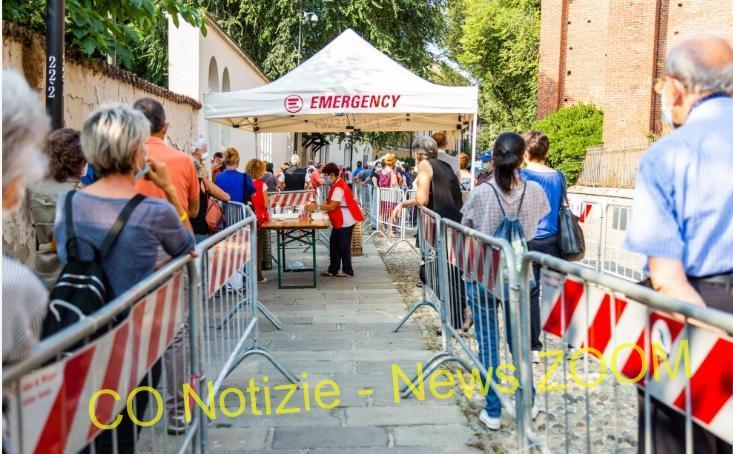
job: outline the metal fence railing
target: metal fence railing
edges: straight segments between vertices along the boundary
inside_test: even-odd
[[[623,245],[627,224],[631,211],[630,201],[615,200],[610,202],[603,199],[590,200],[582,194],[568,193],[568,198],[573,212],[578,214],[580,225],[584,233],[586,248],[585,256],[579,263],[601,272],[619,277],[635,282],[642,281],[644,274],[644,256],[624,249]]]
[[[606,149],[603,145],[587,148],[582,171],[577,183],[584,186],[620,188],[633,188],[635,184],[635,179],[641,156],[652,143],[626,147],[619,149]]]
[[[481,234],[420,207],[418,235],[422,257],[423,299],[411,307],[395,329],[396,332],[419,307],[431,307],[441,319],[442,347],[401,391],[403,398],[415,393],[416,385],[446,363],[454,363],[481,377],[488,416],[496,417],[503,409],[515,419],[518,452],[617,452],[638,444],[641,452],[652,453],[673,445],[672,452],[706,452],[705,446],[728,446],[733,442],[733,368],[733,314],[682,302],[632,282],[623,273],[608,265],[590,268],[588,264],[572,263],[545,254],[529,252],[517,257],[505,241]],[[539,285],[544,350],[534,372],[531,360],[530,289]],[[603,205],[604,225],[609,217],[619,223],[619,205]],[[506,369],[501,380],[495,373],[501,367]],[[535,263],[541,269],[538,276],[532,274]],[[473,325],[465,324],[470,315]]]
[[[201,415],[195,408],[189,421],[183,417],[184,401],[179,392],[185,383],[197,388],[201,372],[198,360],[198,338],[197,269],[188,255],[173,261],[91,315],[40,342],[27,358],[3,370],[3,392],[8,405],[4,415],[9,426],[10,444],[14,452],[136,452],[180,452],[193,451],[200,441]],[[81,342],[84,346],[72,348]]]
[[[3,376],[3,393],[7,406],[4,412],[9,440],[4,440],[4,447],[18,453],[43,452],[207,452],[207,422],[201,407],[193,402],[195,396],[205,403],[213,400],[226,378],[241,362],[254,355],[264,357],[294,384],[298,379],[258,341],[258,313],[267,313],[257,300],[256,261],[256,218],[250,209],[230,203],[227,210],[229,222],[242,219],[197,245],[195,262],[189,254],[174,260],[93,314],[40,342],[27,358],[5,368]]]
[[[733,360],[733,315],[710,308],[683,303],[637,284],[541,253],[531,252],[523,255],[523,283],[527,279],[533,264],[540,264],[541,309],[545,348],[537,376],[543,377],[538,388],[539,405],[552,419],[544,419],[535,447],[554,452],[619,452],[626,446],[638,445],[638,452],[705,452],[703,447],[733,443],[733,408],[729,404],[733,396],[733,371],[729,366]],[[523,304],[521,317],[530,318],[529,305]],[[529,349],[529,333],[525,332],[522,346]],[[522,302],[528,299],[528,286],[524,285]],[[638,404],[638,412],[629,409],[629,402]],[[723,369],[715,365],[726,364]]]

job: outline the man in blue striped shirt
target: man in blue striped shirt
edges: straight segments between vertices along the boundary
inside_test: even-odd
[[[655,84],[655,90],[662,96],[662,113],[666,122],[675,126],[675,130],[653,145],[643,156],[638,171],[633,209],[625,241],[625,248],[648,256],[648,271],[653,287],[661,293],[693,303],[733,312],[733,295],[731,291],[733,267],[733,101],[730,96],[733,91],[733,47],[725,39],[710,35],[701,35],[683,41],[669,52],[665,66],[666,75]],[[653,424],[645,433],[642,400],[641,405],[639,440],[640,451],[648,435],[655,452],[685,452],[685,423],[682,415],[653,400],[650,409]],[[731,446],[695,424],[693,434],[694,452],[730,452]]]

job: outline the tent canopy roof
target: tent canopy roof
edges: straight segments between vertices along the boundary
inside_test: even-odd
[[[207,93],[204,97],[205,119],[250,131],[269,132],[319,132],[374,131],[409,131],[465,128],[477,112],[478,87],[452,87],[437,85],[420,78],[376,49],[352,30],[347,29],[319,52],[289,73],[268,85],[240,91]]]

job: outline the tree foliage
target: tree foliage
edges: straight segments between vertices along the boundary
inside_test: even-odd
[[[165,15],[169,15],[177,25],[181,19],[205,31],[204,16],[195,6],[174,0],[67,0],[65,17],[66,45],[71,48],[80,50],[91,57],[112,57],[123,67],[130,69],[140,66],[140,61],[151,55],[147,54],[138,55],[139,45],[144,42],[144,37],[160,29],[161,23],[166,21]],[[45,33],[46,28],[45,21],[46,2],[42,0],[8,0],[3,2],[3,19],[27,26],[41,33]],[[150,61],[153,66],[157,63]]]
[[[385,54],[421,76],[427,76],[433,60],[426,48],[429,43],[436,42],[444,31],[443,9],[445,0],[303,0],[304,11],[316,13],[319,19],[316,25],[305,23],[302,29],[302,61],[315,53],[346,29],[350,27]],[[244,1],[196,0],[198,5],[206,8],[214,17],[220,25],[261,67],[266,75],[271,78],[280,77],[297,66],[298,50],[299,2],[294,0],[254,0]]]
[[[533,123],[536,113],[538,58],[540,14],[540,0],[449,0],[447,8],[447,31],[442,43],[451,57],[480,82],[479,114],[481,125],[479,136],[479,146],[486,147],[503,130],[524,131]]]
[[[550,140],[550,150],[548,154],[548,164],[566,174],[570,184],[574,184],[581,172],[587,148],[602,143],[603,127],[603,112],[593,105],[580,103],[580,104],[559,109],[558,111],[535,123],[532,128],[545,133]]]

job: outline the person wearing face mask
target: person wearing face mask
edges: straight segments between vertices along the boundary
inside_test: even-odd
[[[197,171],[190,157],[165,144],[164,140],[170,125],[166,120],[166,116],[162,104],[151,98],[141,98],[134,103],[133,107],[143,113],[150,123],[150,135],[145,143],[145,147],[148,157],[161,162],[167,167],[171,180],[176,190],[181,205],[187,209],[188,216],[195,217],[199,211],[199,188]],[[166,195],[151,179],[140,179],[135,182],[136,189],[145,196],[165,199]]]
[[[694,304],[715,308],[729,313],[733,312],[733,196],[733,101],[730,96],[733,91],[733,46],[726,39],[712,35],[699,35],[684,40],[670,50],[665,61],[665,75],[655,83],[655,91],[661,95],[663,120],[676,129],[650,147],[642,156],[637,175],[634,201],[625,239],[625,249],[645,255],[647,259],[645,270],[649,278],[647,282],[660,293]],[[652,398],[650,408],[645,408],[643,396],[639,395],[639,447],[645,446],[646,438],[644,411],[651,412],[650,440],[654,452],[685,452],[685,419],[683,415]],[[731,452],[731,446],[693,422],[693,452]]]
[[[60,194],[81,187],[80,177],[86,166],[86,160],[82,152],[79,131],[68,128],[63,128],[52,132],[48,137],[43,150],[49,160],[50,168],[50,175],[42,181],[28,188],[28,203],[31,219],[36,236],[35,270],[44,280],[50,290],[61,272],[61,267],[53,239],[53,227],[56,211],[56,203]]]
[[[67,212],[71,213],[73,232],[79,260],[91,260],[95,253],[91,246],[99,250],[108,232],[127,205],[136,199],[139,203],[133,209],[108,253],[100,259],[111,286],[110,299],[120,295],[156,271],[160,249],[170,256],[175,257],[194,252],[195,242],[192,233],[184,227],[183,222],[188,223],[188,213],[181,203],[165,163],[145,156],[145,143],[150,133],[150,125],[143,113],[124,104],[110,104],[96,109],[87,118],[81,131],[81,144],[85,157],[99,171],[100,179],[81,190],[61,195],[57,204],[56,223],[54,229],[60,261],[65,264],[69,259],[68,247]],[[111,452],[115,443],[119,452],[134,452],[136,426],[124,413],[122,422],[118,427],[115,441],[110,431],[106,431],[94,441],[96,452]],[[182,362],[172,358],[185,351],[182,344],[188,334],[185,327],[178,332],[167,352],[165,362],[169,401],[182,384],[173,382],[177,376],[171,368],[183,369]],[[136,183],[144,178],[165,194],[166,201],[153,197],[145,197],[140,201]],[[179,424],[174,406],[167,402],[168,430],[185,428],[181,408]],[[145,377],[142,382],[156,388],[161,372],[160,361],[151,370],[149,383]],[[138,401],[138,414],[144,413],[147,402],[146,398]],[[191,158],[181,154],[192,165]]]
[[[339,167],[334,163],[329,163],[322,167],[321,172],[330,184],[327,203],[323,204],[310,204],[305,207],[309,212],[320,210],[325,211],[329,217],[332,225],[330,240],[330,262],[328,270],[321,273],[322,276],[346,277],[354,277],[354,272],[351,260],[351,242],[354,225],[364,220],[361,210],[351,191],[344,180],[339,177]]]

